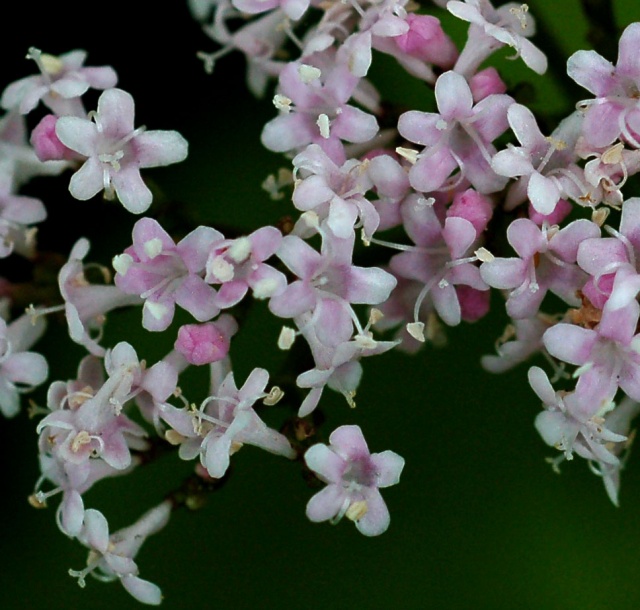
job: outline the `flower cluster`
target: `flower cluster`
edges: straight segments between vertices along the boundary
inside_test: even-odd
[[[174,236],[152,215],[135,219],[129,247],[115,253],[101,283],[89,273],[89,239],[78,240],[57,273],[57,305],[35,299],[26,312],[16,315],[15,286],[2,278],[3,311],[0,320],[0,411],[9,418],[20,412],[19,395],[45,382],[49,371],[44,357],[30,350],[45,329],[44,315],[64,310],[70,339],[87,350],[72,378],[50,382],[37,426],[41,476],[29,501],[39,508],[61,495],[56,514],[59,529],[89,549],[87,568],[70,572],[84,588],[87,575],[120,582],[133,597],[146,604],[160,604],[160,588],[141,578],[134,559],[145,538],[165,527],[173,510],[199,503],[182,489],[167,496],[132,525],[110,535],[107,519],[98,509],[85,507],[85,492],[106,478],[126,475],[161,452],[175,450],[180,459],[194,462],[192,477],[209,492],[231,475],[233,455],[247,444],[297,463],[315,483],[327,484],[306,505],[309,520],[336,523],[345,515],[366,536],[380,535],[389,527],[390,515],[379,489],[398,484],[405,460],[394,452],[370,453],[360,425],[342,425],[325,437],[317,414],[325,388],[341,393],[352,408],[363,373],[362,359],[398,349],[411,352],[441,340],[445,328],[479,320],[489,312],[491,288],[501,292],[510,322],[494,354],[482,358],[487,371],[503,372],[538,354],[546,359],[553,376],[534,365],[527,380],[543,406],[534,423],[544,442],[560,451],[553,467],[577,455],[588,460],[616,505],[621,473],[632,437],[631,422],[640,410],[640,198],[622,192],[630,177],[640,171],[640,24],[631,24],[622,33],[616,66],[591,50],[571,55],[566,73],[590,94],[545,137],[533,112],[515,99],[495,67],[480,68],[500,47],[511,46],[527,68],[543,75],[548,59],[531,41],[536,25],[525,4],[494,7],[489,0],[446,1],[447,13],[470,24],[461,49],[449,38],[437,17],[420,13],[406,0],[357,0],[331,3],[300,0],[191,0],[192,11],[219,50],[200,54],[209,72],[221,56],[236,50],[246,55],[248,87],[258,96],[272,90],[274,114],[261,131],[262,146],[285,157],[286,168],[263,183],[274,199],[289,195],[296,219],[257,228],[248,235],[201,225]],[[40,72],[8,85],[0,100],[6,112],[0,123],[0,257],[21,256],[36,260],[35,224],[46,220],[45,203],[18,193],[31,177],[71,172],[69,194],[84,202],[101,193],[134,214],[153,213],[153,196],[139,170],[184,161],[189,148],[180,133],[135,127],[133,96],[117,87],[117,75],[111,67],[84,67],[84,50],[55,57],[32,47],[28,53]],[[280,379],[256,363],[242,384],[233,365],[234,342],[252,300],[258,299],[283,323],[276,347],[287,352],[297,340],[307,359],[290,358],[291,370]],[[389,108],[368,76],[375,52],[392,56],[404,71],[427,86],[434,111]],[[170,334],[175,348],[150,366],[129,340],[109,344],[101,333],[108,314],[121,307],[137,307],[144,331]],[[191,387],[183,374],[193,366],[208,366],[209,387]],[[282,400],[289,417],[272,428],[263,413]],[[96,111],[86,111],[83,96],[91,88],[100,90]],[[27,140],[26,115],[40,110],[46,108]],[[176,305],[194,320],[177,324]]]

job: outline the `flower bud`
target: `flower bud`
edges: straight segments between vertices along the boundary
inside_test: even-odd
[[[440,67],[446,70],[452,68],[458,56],[458,51],[451,39],[444,33],[437,18],[427,15],[418,15],[409,13],[406,20],[409,25],[409,29],[406,33],[394,38],[397,46],[404,53]]]
[[[230,346],[230,340],[237,330],[237,324],[231,315],[223,315],[215,322],[200,324],[190,324],[184,325],[179,329],[177,339],[175,343],[175,349],[182,354],[190,364],[199,365],[220,361],[228,354]]]
[[[476,73],[470,80],[469,84],[475,104],[492,94],[504,94],[508,88],[495,68],[490,67]]]

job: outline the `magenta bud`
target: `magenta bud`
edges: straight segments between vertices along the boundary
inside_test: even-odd
[[[446,70],[452,68],[458,56],[457,48],[448,36],[444,33],[437,18],[427,15],[418,15],[410,13],[406,18],[409,28],[407,32],[394,38],[396,45],[404,53],[440,67]]]
[[[492,94],[504,94],[508,88],[495,68],[489,67],[477,73],[469,80],[469,84],[472,94],[474,102],[477,103]]]
[[[492,216],[493,209],[489,199],[472,189],[469,189],[461,193],[456,194],[452,203],[447,212],[447,217],[453,216],[463,218],[469,221],[474,227],[478,235],[486,229],[488,223]]]
[[[76,155],[61,142],[56,134],[55,127],[59,117],[49,114],[44,117],[32,131],[30,140],[37,156],[40,161],[45,161],[71,159],[76,158]]]
[[[490,290],[481,291],[465,285],[459,285],[455,288],[460,303],[462,319],[467,322],[474,322],[483,317],[488,313],[490,306]]]
[[[230,340],[237,330],[237,324],[232,316],[227,314],[220,317],[217,322],[212,322],[201,324],[189,324],[181,326],[174,346],[177,351],[181,353],[190,364],[203,365],[222,360],[228,354],[230,347]]]

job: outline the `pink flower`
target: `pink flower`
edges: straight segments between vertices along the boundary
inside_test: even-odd
[[[276,253],[281,243],[282,236],[278,228],[267,226],[258,229],[249,235],[233,239],[223,239],[222,235],[212,244],[207,258],[205,281],[210,284],[221,284],[215,299],[216,305],[220,308],[229,308],[240,302],[251,288],[256,299],[264,299],[280,293],[286,286],[286,276],[264,262]]]
[[[640,118],[637,95],[640,79],[637,67],[637,55],[640,42],[640,23],[633,23],[625,29],[620,39],[618,59],[616,66],[594,51],[581,50],[573,54],[567,62],[567,74],[580,85],[595,95],[595,99],[581,102],[581,106],[588,108],[584,124],[584,136],[591,145],[597,147],[606,147],[622,136],[635,148],[639,148]]]
[[[34,60],[42,74],[24,78],[14,82],[4,90],[0,103],[4,109],[18,109],[21,114],[26,114],[35,108],[40,100],[58,115],[82,115],[84,111],[80,98],[89,88],[104,89],[115,86],[118,77],[112,67],[82,67],[88,53],[82,50],[76,50],[57,56],[42,53],[38,48],[30,47],[27,58]]]
[[[87,567],[81,571],[69,570],[69,574],[78,579],[78,584],[84,589],[86,576],[91,574],[104,581],[111,581],[119,579],[125,588],[136,600],[149,605],[159,605],[162,599],[161,591],[156,585],[138,577],[139,569],[133,559],[148,536],[158,532],[167,524],[171,511],[171,502],[165,501],[146,513],[135,523],[110,535],[107,521],[103,514],[96,510],[90,509],[85,511],[82,529],[78,537],[83,544],[90,549]]]
[[[188,150],[188,143],[177,131],[147,131],[143,128],[134,129],[134,102],[131,95],[119,89],[109,89],[99,97],[97,111],[93,116],[93,121],[75,116],[61,117],[56,124],[56,133],[61,143],[87,158],[83,166],[72,176],[69,188],[72,195],[78,200],[88,200],[104,189],[107,198],[112,198],[115,194],[128,211],[138,214],[147,210],[152,201],[152,194],[140,177],[140,168],[162,166],[185,160]]]
[[[204,400],[199,409],[177,409],[168,404],[162,405],[161,409],[163,418],[171,427],[176,434],[173,435],[180,447],[179,456],[186,461],[199,455],[201,463],[211,477],[222,478],[229,467],[230,456],[246,444],[254,445],[272,453],[292,459],[296,458],[296,453],[285,436],[267,426],[260,418],[253,408],[254,403],[269,396],[265,391],[268,380],[268,372],[264,369],[255,368],[239,390],[236,386],[233,373],[229,372],[220,383],[211,389],[217,393]],[[222,371],[226,370],[226,362],[219,362],[216,366]]]
[[[298,279],[288,285],[284,291],[270,299],[269,308],[277,317],[292,318],[307,312],[313,312],[312,322],[319,340],[326,345],[334,347],[350,339],[356,317],[350,304],[366,304],[375,305],[385,301],[396,284],[395,278],[387,272],[376,267],[365,268],[352,265],[352,258],[355,236],[354,232],[348,239],[324,236],[320,254],[298,236],[289,235],[284,238],[277,255]]]
[[[503,190],[507,180],[497,175],[490,165],[490,159],[496,152],[491,142],[507,129],[507,109],[514,102],[508,95],[493,94],[474,105],[472,93],[465,78],[456,72],[450,71],[441,75],[436,82],[435,93],[439,113],[427,113],[419,111],[409,111],[399,117],[398,132],[409,141],[425,146],[409,174],[411,184],[416,190],[427,193],[447,186],[446,180],[454,170],[459,169],[460,175],[455,184],[466,178],[478,192],[485,194]]]
[[[41,317],[32,323],[30,315],[24,315],[8,324],[0,317],[0,412],[7,417],[13,417],[18,413],[20,406],[20,394],[35,387],[45,381],[48,375],[48,365],[45,359],[40,353],[25,351],[38,340],[44,332],[46,326],[44,321]]]
[[[470,23],[469,32],[469,39],[455,67],[456,71],[467,76],[473,74],[481,63],[496,49],[506,45],[510,46],[516,50],[516,56],[521,57],[527,66],[539,74],[545,74],[547,67],[547,57],[527,39],[535,34],[535,22],[529,14],[527,5],[518,6],[511,2],[495,9],[489,0],[450,0],[445,7],[455,16]]]
[[[348,67],[340,64],[322,70],[299,62],[291,62],[280,72],[278,92],[273,101],[282,113],[267,123],[262,132],[261,139],[264,146],[275,152],[299,151],[312,142],[321,146],[334,162],[341,164],[345,161],[342,140],[354,143],[366,142],[376,135],[379,128],[375,117],[347,103],[361,80],[350,73]]]
[[[329,520],[335,524],[344,516],[355,522],[357,529],[366,536],[373,536],[381,534],[389,527],[390,518],[388,510],[378,489],[398,483],[404,464],[404,459],[394,452],[388,450],[381,453],[370,453],[360,427],[351,425],[338,427],[330,436],[329,445],[317,444],[310,448],[305,455],[306,464],[322,481],[328,483],[327,487],[312,497],[307,505],[306,514],[311,521],[318,522]]]
[[[84,275],[84,260],[89,250],[89,243],[87,239],[81,237],[72,248],[67,262],[60,270],[58,279],[59,289],[64,302],[65,313],[68,325],[70,338],[75,342],[83,346],[94,355],[103,356],[105,351],[98,343],[105,320],[105,314],[116,308],[129,305],[136,305],[140,303],[140,299],[135,295],[126,294],[116,286],[99,284],[90,284]],[[33,313],[37,315],[49,311],[36,309]],[[98,337],[94,338],[92,331],[98,331]]]
[[[203,280],[207,257],[211,246],[223,237],[217,230],[203,226],[197,227],[176,244],[156,220],[142,217],[135,225],[133,231],[133,245],[127,248],[123,254],[114,257],[113,264],[116,270],[115,283],[125,293],[139,296],[144,299],[143,316],[143,328],[152,331],[163,331],[170,325],[173,318],[176,304],[188,311],[200,322],[208,321],[220,312],[215,303],[216,291]]]

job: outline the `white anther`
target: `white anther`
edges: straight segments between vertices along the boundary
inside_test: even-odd
[[[330,136],[330,123],[328,115],[323,113],[319,115],[316,123],[319,129],[321,136],[327,140]]]
[[[397,154],[404,158],[412,164],[414,164],[418,161],[419,152],[413,149],[406,148],[402,147],[397,147],[395,150]]]
[[[154,259],[156,257],[162,252],[163,246],[162,242],[160,238],[153,238],[143,243],[143,249],[145,253],[150,259]]]
[[[114,256],[112,260],[112,265],[117,274],[124,275],[125,276],[133,262],[133,258],[127,253],[124,253],[119,255]]]
[[[292,99],[280,94],[276,94],[273,99],[273,103],[276,108],[284,113],[289,113],[291,110]]]
[[[321,70],[313,66],[305,64],[301,64],[298,69],[298,73],[303,83],[308,84],[320,78],[321,74]]]
[[[474,253],[478,260],[482,262],[491,262],[495,260],[495,256],[489,251],[486,248],[482,247],[477,250]]]

